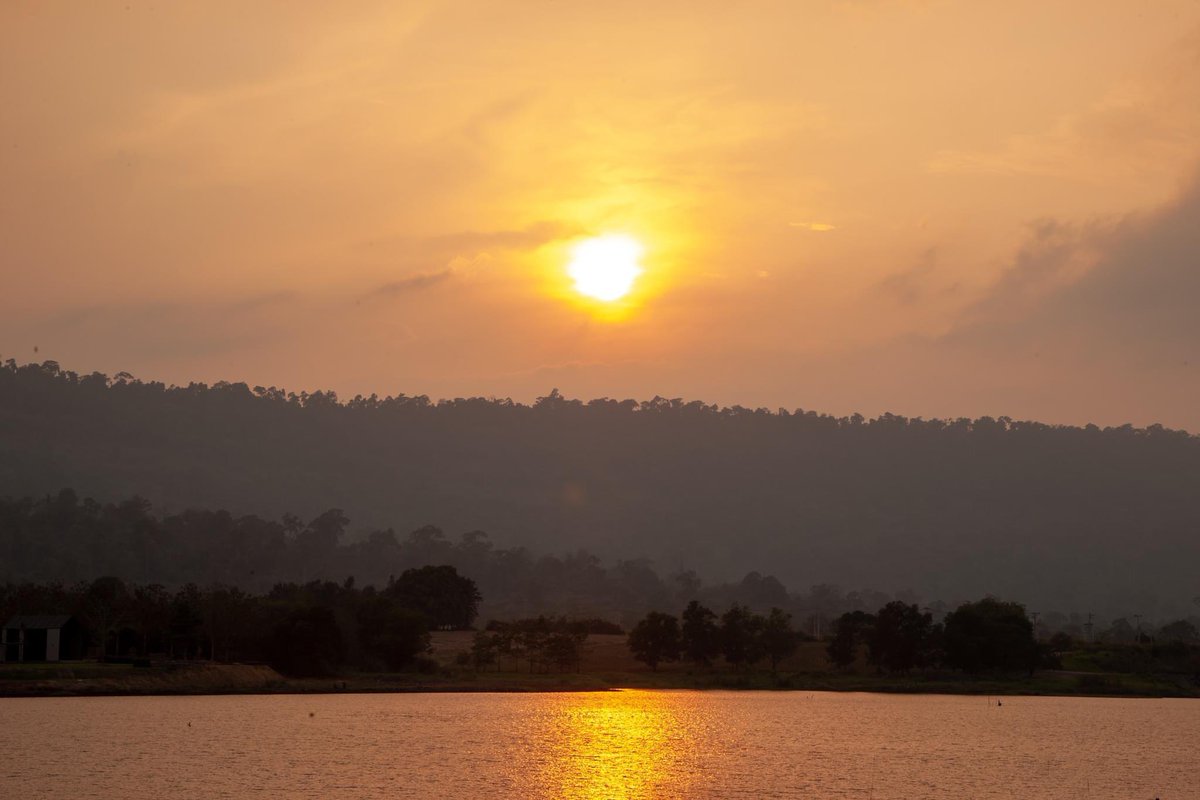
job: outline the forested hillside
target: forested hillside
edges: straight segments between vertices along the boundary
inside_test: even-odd
[[[691,569],[717,582],[760,569],[795,588],[823,583],[891,590],[911,588],[925,597],[952,601],[989,593],[1026,600],[1033,607],[1154,615],[1185,614],[1200,591],[1200,439],[1165,429],[1062,427],[1003,419],[921,420],[885,415],[877,419],[711,406],[677,400],[578,402],[552,392],[531,406],[480,398],[438,401],[409,396],[338,399],[331,393],[298,394],[241,384],[165,386],[127,376],[75,375],[51,363],[21,366],[9,360],[0,370],[0,496],[44,495],[68,487],[104,502],[141,494],[167,515],[193,508],[225,508],[235,515],[314,517],[334,507],[354,520],[348,539],[363,538],[373,529],[415,530],[433,522],[454,536],[482,529],[500,546],[563,554],[583,547],[606,560],[649,558],[664,575]]]

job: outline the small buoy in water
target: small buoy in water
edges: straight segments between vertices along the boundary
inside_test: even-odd
[[[309,712],[309,716],[310,718],[315,716],[315,712]]]
[[[998,700],[997,702],[997,706],[999,707],[1002,706],[1002,701]]]
[[[189,721],[187,724],[188,727],[191,727],[192,725],[193,724]]]

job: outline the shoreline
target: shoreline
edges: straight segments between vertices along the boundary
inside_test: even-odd
[[[73,667],[43,667],[27,678],[12,668],[0,665],[0,698],[35,697],[169,696],[305,694],[524,693],[603,692],[630,690],[861,692],[865,693],[982,696],[1116,697],[1154,699],[1200,699],[1200,686],[1180,675],[1142,675],[1122,673],[1041,672],[1031,678],[973,677],[950,675],[893,676],[820,673],[692,673],[677,671],[647,672],[593,672],[550,674],[467,672],[444,674],[394,673],[352,675],[322,678],[288,678],[263,665],[195,663],[147,669],[105,664],[84,664]]]

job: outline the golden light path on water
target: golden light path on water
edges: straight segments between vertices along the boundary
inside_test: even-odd
[[[556,722],[559,732],[549,740],[555,743],[544,764],[542,779],[548,795],[571,800],[604,800],[686,796],[688,770],[680,769],[688,751],[680,736],[685,727],[678,714],[688,710],[687,694],[625,691],[617,693],[573,695]]]

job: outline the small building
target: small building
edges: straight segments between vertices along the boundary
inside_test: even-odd
[[[82,659],[84,652],[84,639],[82,627],[71,615],[16,615],[6,622],[0,634],[0,661],[17,662],[75,660]]]

